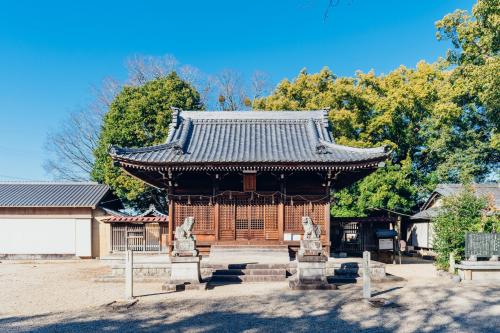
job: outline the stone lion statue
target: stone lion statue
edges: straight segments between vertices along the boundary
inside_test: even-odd
[[[321,231],[321,229],[319,225],[314,224],[309,216],[303,216],[302,219],[302,224],[304,231],[304,235],[303,239],[307,239],[314,240],[320,239]]]
[[[194,236],[192,235],[192,231],[191,231],[195,221],[193,217],[186,217],[182,225],[178,226],[175,230],[175,239],[178,240],[194,240]]]

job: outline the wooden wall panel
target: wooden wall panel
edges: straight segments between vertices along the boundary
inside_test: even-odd
[[[321,232],[323,236],[326,235],[326,225],[325,221],[327,220],[325,205],[328,205],[328,202],[318,202],[300,201],[287,199],[285,203],[285,232],[296,232],[303,233],[303,228],[301,222],[303,216],[308,216],[312,219],[313,223],[321,226]]]
[[[190,203],[186,201],[175,201],[174,204],[174,229],[178,226],[183,224],[185,218],[190,217],[194,217],[195,221],[193,228],[193,234],[213,233],[215,232],[214,213],[214,205],[207,201],[193,201]]]

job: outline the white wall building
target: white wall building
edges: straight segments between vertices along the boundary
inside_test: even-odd
[[[98,257],[110,251],[106,247],[108,236],[106,232],[107,225],[100,222],[100,216],[104,216],[105,212],[98,207],[101,202],[118,201],[112,195],[108,186],[95,183],[42,183],[20,182],[1,182],[0,187],[0,258],[47,258]]]

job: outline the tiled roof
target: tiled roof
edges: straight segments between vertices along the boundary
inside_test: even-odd
[[[424,209],[409,218],[413,220],[429,220],[438,216],[440,209],[439,207],[429,207],[434,199],[438,196],[448,197],[457,194],[464,189],[462,184],[438,184],[436,188],[431,195],[429,199],[424,205]],[[487,183],[485,184],[472,184],[472,187],[476,195],[482,197],[484,196],[492,198],[496,210],[500,210],[500,187],[498,183]]]
[[[107,223],[136,223],[141,224],[139,223],[163,222],[167,222],[168,218],[167,216],[113,216],[104,220],[103,221]]]
[[[0,207],[92,207],[96,207],[106,195],[109,190],[109,186],[91,182],[59,182],[0,182]]]
[[[410,217],[411,220],[429,220],[433,218],[437,217],[440,211],[439,207],[432,207],[427,209],[426,209],[419,212],[415,214]]]
[[[493,196],[494,204],[495,202],[495,207],[500,208],[500,187],[498,183],[487,183],[483,184],[471,184],[477,196]],[[435,192],[440,194],[442,196],[451,196],[458,193],[463,190],[463,184],[438,184],[435,190]]]
[[[343,146],[334,143],[329,127],[326,111],[239,111],[225,112],[175,111],[169,130],[169,134],[165,144],[140,148],[127,148],[111,147],[110,153],[114,160],[132,164],[167,165],[186,165],[200,163],[288,163],[292,162],[309,163],[353,164],[367,162],[377,163],[386,159],[388,154],[384,147],[366,149]]]

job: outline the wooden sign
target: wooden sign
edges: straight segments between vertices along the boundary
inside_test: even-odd
[[[379,239],[379,250],[393,250],[393,240],[392,238],[390,239]]]

